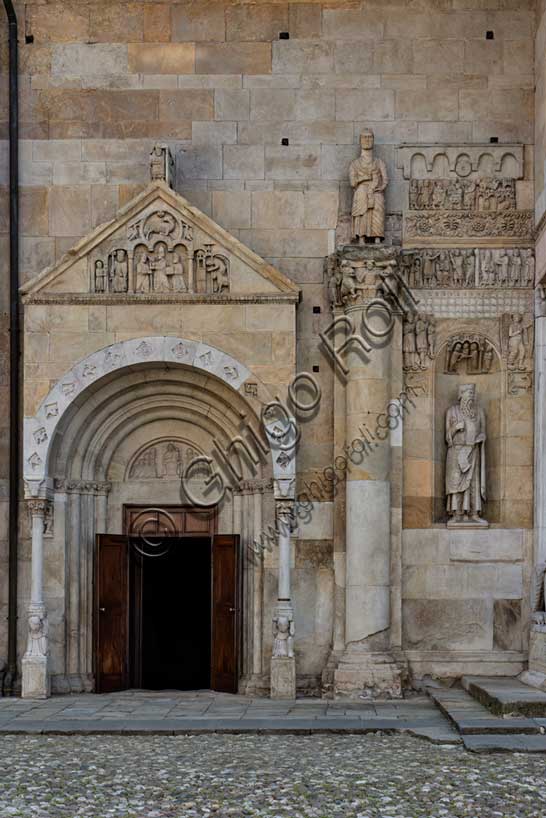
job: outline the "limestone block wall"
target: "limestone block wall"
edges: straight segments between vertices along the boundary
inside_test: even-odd
[[[344,237],[350,205],[347,168],[358,152],[358,134],[364,126],[374,129],[378,154],[385,160],[391,180],[386,196],[389,215],[405,209],[407,191],[394,157],[401,142],[512,140],[526,145],[526,172],[519,187],[520,207],[532,206],[535,0],[392,0],[309,2],[136,2],[30,2],[18,5],[21,54],[22,279],[26,281],[60,258],[82,235],[109,218],[147,183],[149,150],[156,140],[169,144],[176,159],[176,189],[299,284],[303,293],[298,312],[298,369],[313,371],[323,390],[319,412],[303,425],[298,465],[302,485],[320,477],[333,458],[333,374],[319,346],[319,333],[330,321],[324,275],[324,259]],[[171,318],[149,304],[135,325],[128,311],[100,307],[74,312],[61,325],[49,314],[37,317],[27,341],[30,356],[47,356],[48,377],[37,377],[29,364],[29,400],[37,402],[71,357],[82,357],[88,332],[103,340],[151,330],[170,331]],[[328,622],[329,612],[322,608],[332,545],[332,525],[324,524],[318,532],[302,529],[295,554],[295,596],[301,593],[319,622]],[[286,366],[284,332],[273,315],[267,318],[275,326],[245,328],[244,343],[214,317],[212,341],[244,361],[247,352],[259,368]],[[2,107],[0,145],[0,248],[7,244],[7,111]],[[303,672],[319,673],[330,624],[302,631],[309,646],[319,637],[321,649]],[[4,557],[4,526],[0,517],[0,564]],[[0,274],[7,275],[6,252],[0,253]],[[5,83],[6,49],[1,43],[0,59]],[[332,502],[326,486],[316,505]],[[0,308],[5,309],[6,287],[1,287]],[[0,584],[0,616],[6,591]]]

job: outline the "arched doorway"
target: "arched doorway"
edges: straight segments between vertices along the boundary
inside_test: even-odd
[[[123,535],[124,515],[129,506],[163,506],[181,504],[180,477],[176,467],[177,458],[185,458],[184,446],[192,447],[195,452],[219,453],[217,461],[228,458],[223,473],[227,488],[216,507],[217,531],[226,536],[239,536],[238,558],[242,601],[239,672],[239,686],[263,674],[263,610],[264,600],[263,561],[255,559],[249,546],[260,531],[264,514],[271,516],[274,507],[271,453],[250,444],[260,433],[256,408],[242,393],[242,382],[239,376],[239,392],[227,383],[236,365],[232,358],[214,373],[172,360],[147,360],[129,364],[124,349],[117,353],[111,349],[101,355],[118,355],[123,365],[98,377],[73,397],[48,427],[48,441],[39,465],[27,475],[27,491],[45,483],[53,496],[55,545],[48,556],[50,567],[64,576],[63,587],[59,589],[59,638],[51,641],[50,665],[54,690],[94,690],[95,674],[93,663],[93,583],[96,534]],[[55,396],[50,393],[27,431],[32,436]],[[168,345],[170,351],[183,340],[162,338],[139,341],[141,347],[150,341]],[[191,622],[177,622],[179,629],[193,627]],[[83,372],[90,361],[77,365]],[[155,457],[148,454],[152,446],[156,447]],[[59,387],[71,381],[66,376]],[[217,373],[227,369],[224,379]]]

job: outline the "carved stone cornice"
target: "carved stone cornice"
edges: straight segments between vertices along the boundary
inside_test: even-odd
[[[95,494],[93,495],[107,494],[110,492],[112,485],[110,481],[98,481],[76,480],[60,478],[56,478],[54,482],[54,490],[59,493],[80,494]]]
[[[133,293],[123,293],[119,294],[111,293],[104,294],[98,293],[77,293],[73,294],[59,293],[31,293],[22,297],[24,305],[69,304],[96,305],[152,304],[259,304],[263,303],[294,304],[299,303],[300,293],[246,294],[224,296],[213,294],[169,294],[155,293],[150,295]]]
[[[442,246],[457,239],[461,242],[473,243],[475,245],[488,245],[495,239],[507,246],[525,246],[533,242],[534,230],[534,211],[506,211],[495,213],[490,213],[442,210],[444,211],[408,211],[404,219],[404,239],[425,242]]]

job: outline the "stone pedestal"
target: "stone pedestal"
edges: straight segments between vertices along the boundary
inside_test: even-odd
[[[373,699],[382,698],[400,698],[402,694],[402,672],[390,653],[364,652],[349,648],[341,659],[334,673],[334,687],[333,692],[334,698],[345,698],[361,700],[365,698]]]
[[[44,699],[49,697],[50,693],[50,685],[48,669],[48,656],[25,656],[22,660],[22,697],[27,698]]]
[[[271,661],[271,699],[288,699],[292,700],[296,698],[296,676],[295,659],[286,657],[273,657]]]
[[[529,669],[520,674],[519,679],[524,683],[534,687],[546,690],[546,625],[532,625],[530,634],[529,645]]]

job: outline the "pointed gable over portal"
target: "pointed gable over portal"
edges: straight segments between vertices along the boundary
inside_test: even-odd
[[[298,301],[299,291],[296,285],[162,181],[155,181],[123,208],[112,221],[100,226],[74,246],[60,261],[20,288],[25,303],[121,301],[213,301],[256,299]]]

